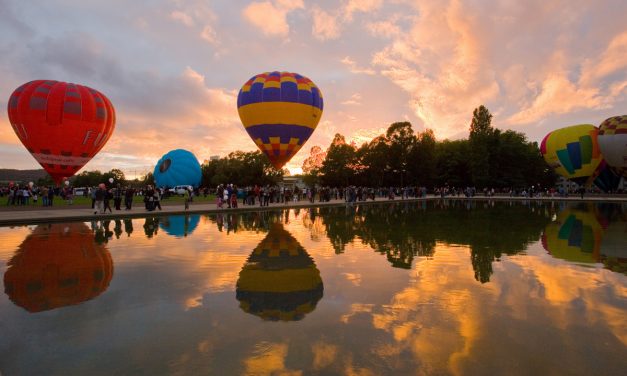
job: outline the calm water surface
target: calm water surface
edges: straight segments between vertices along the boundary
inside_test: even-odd
[[[111,221],[63,223],[0,228],[0,266],[4,293],[0,298],[0,375],[216,374],[295,375],[624,375],[627,369],[627,205],[518,202],[486,202],[442,201],[425,203],[390,204],[210,215],[196,215]]]

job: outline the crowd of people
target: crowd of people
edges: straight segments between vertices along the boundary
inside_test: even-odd
[[[217,208],[236,208],[240,205],[264,207],[274,203],[287,204],[291,202],[327,202],[333,200],[342,200],[349,202],[383,199],[393,200],[397,197],[401,199],[427,197],[428,189],[423,186],[391,187],[369,187],[349,186],[341,188],[335,187],[300,187],[296,185],[257,185],[245,187],[238,187],[234,184],[221,184],[213,189],[204,187],[186,190],[184,202],[186,210],[193,201],[194,196],[215,194]],[[109,185],[103,183],[98,186],[85,189],[81,188],[80,194],[91,197],[91,207],[95,214],[122,210],[122,202],[125,210],[132,210],[134,197],[141,195],[146,211],[162,210],[161,202],[172,194],[172,190],[147,185],[142,189],[137,189],[131,186]],[[25,185],[14,184],[0,188],[0,197],[7,196],[6,206],[15,206],[38,205],[41,199],[42,207],[52,206],[57,196],[68,205],[73,205],[75,192],[69,184],[60,187],[48,186],[38,187],[31,183]],[[480,195],[491,197],[497,195],[513,197],[565,197],[574,193],[580,194],[582,198],[586,190],[581,188],[570,191],[560,187],[543,188],[538,185],[520,189],[511,188],[505,189],[484,188],[480,191],[473,187],[451,187],[447,185],[429,190],[433,195],[441,197],[474,197]]]

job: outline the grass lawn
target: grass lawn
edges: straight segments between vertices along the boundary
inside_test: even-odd
[[[59,197],[55,196],[52,208],[57,208],[59,209],[72,207],[83,208],[91,207],[91,198],[80,196],[74,198],[73,205],[68,205],[67,202]],[[0,198],[0,211],[15,210],[34,209],[43,207],[41,198],[40,197],[36,205],[31,198],[29,205],[25,206],[16,205],[12,206],[7,206],[8,197],[6,196]],[[162,206],[171,205],[184,205],[185,197],[176,195],[162,199],[161,204]],[[216,203],[216,196],[212,194],[205,197],[202,195],[193,197],[194,203]],[[143,196],[134,196],[133,202],[133,206],[139,205],[143,205]],[[124,207],[124,199],[122,199],[122,207]],[[113,208],[113,200],[111,200],[111,205]]]

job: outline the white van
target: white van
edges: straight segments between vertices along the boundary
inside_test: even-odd
[[[175,187],[170,189],[169,191],[173,194],[181,195],[182,196],[186,194],[189,190],[193,190],[193,187],[189,185],[180,185],[179,186],[175,186]]]
[[[85,187],[81,187],[79,188],[74,188],[73,191],[73,195],[76,196],[87,196],[89,192],[89,189]]]

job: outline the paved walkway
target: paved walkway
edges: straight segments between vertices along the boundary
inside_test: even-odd
[[[155,216],[196,213],[238,212],[264,210],[282,208],[296,208],[347,205],[343,200],[332,200],[328,202],[311,202],[304,200],[299,202],[291,202],[287,204],[274,203],[266,207],[243,205],[239,201],[237,209],[217,208],[216,203],[191,203],[189,209],[185,210],[184,205],[163,205],[163,210],[147,211],[143,205],[137,205],[131,210],[113,210],[113,213],[99,214],[95,215],[93,209],[86,207],[57,206],[50,208],[43,207],[36,209],[31,207],[27,210],[14,210],[0,211],[0,225],[4,226],[9,225],[32,224],[38,223],[76,221],[88,221],[95,218],[102,219]],[[572,196],[566,198],[556,197],[527,198],[519,197],[497,196],[489,198],[477,196],[470,200],[511,200],[522,201],[526,200],[541,201],[604,202],[618,202],[627,203],[627,195],[609,197],[601,196],[589,196],[582,199],[578,197]],[[390,200],[383,198],[379,198],[375,201],[356,202],[357,205],[377,203],[427,201],[442,199],[438,196],[430,195],[424,198],[415,198]],[[465,197],[449,196],[445,199],[458,200],[469,200]]]

